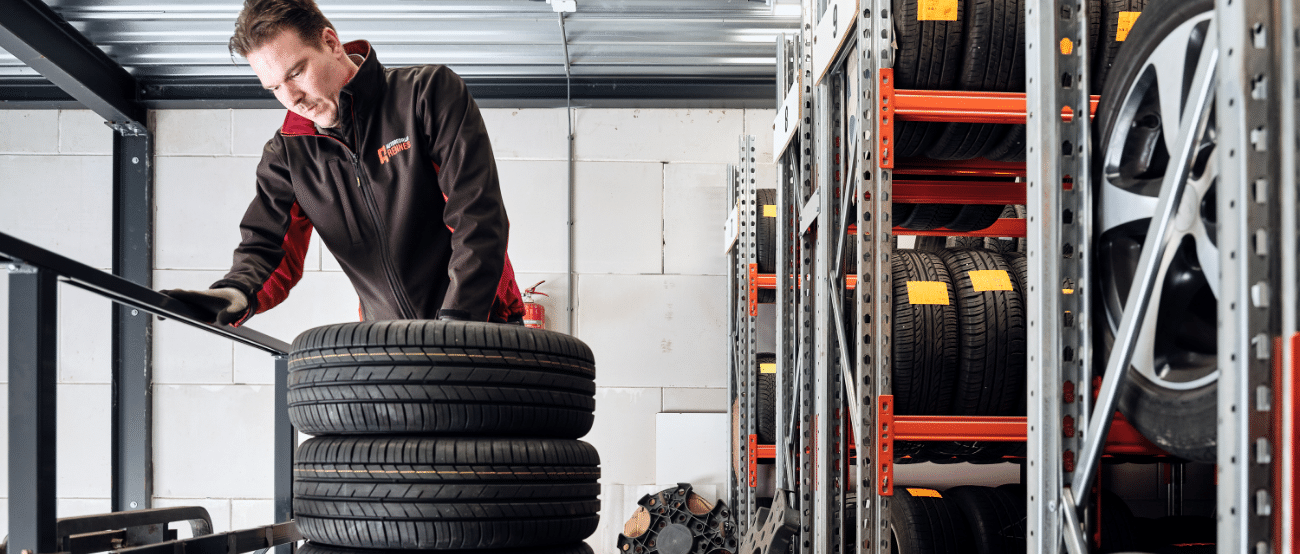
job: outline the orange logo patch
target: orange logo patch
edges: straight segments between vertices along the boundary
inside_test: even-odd
[[[409,137],[404,137],[395,140],[378,149],[379,157],[382,165],[388,162],[391,157],[400,152],[411,149]]]

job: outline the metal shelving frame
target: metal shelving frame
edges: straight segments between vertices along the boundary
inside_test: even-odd
[[[894,122],[892,88],[880,84],[893,62],[890,0],[805,0],[800,36],[778,44],[778,110],[775,150],[778,166],[778,276],[763,276],[776,283],[780,418],[776,449],[778,487],[793,487],[792,504],[802,514],[799,554],[889,552],[890,452],[881,452],[906,426],[884,427],[893,417],[884,402],[890,398],[892,205],[894,186],[890,145],[880,139]],[[1218,192],[1223,293],[1220,302],[1219,552],[1264,554],[1296,551],[1296,380],[1300,375],[1300,161],[1300,81],[1300,3],[1278,0],[1219,0],[1216,7],[1220,56],[1216,94],[1221,175]],[[1131,453],[1149,452],[1149,445],[1125,423],[1112,428],[1109,414],[1093,408],[1093,351],[1093,207],[1091,143],[1089,119],[1060,115],[1089,113],[1087,20],[1079,0],[1045,0],[1026,4],[1027,94],[1022,97],[1030,147],[1024,173],[1027,248],[1028,416],[1021,422],[988,420],[989,438],[1023,424],[1029,452],[1026,467],[1029,553],[1088,552],[1082,529],[1088,528],[1088,490],[1094,482],[1103,447]],[[852,211],[857,228],[844,250],[858,261],[853,303],[837,303],[845,284],[835,274],[836,241],[845,231],[842,209]],[[1013,123],[1019,97],[977,98]],[[838,527],[847,494],[856,491],[856,535]],[[954,97],[951,109],[937,98],[915,98],[967,118],[971,100]],[[1009,174],[1007,168],[953,166],[951,174]],[[799,128],[786,146],[781,126],[793,104]],[[851,459],[845,420],[858,449],[853,472],[843,465]],[[846,328],[835,326],[846,311],[855,315]],[[788,98],[791,90],[804,93],[797,103]],[[1013,194],[1004,186],[993,194]]]
[[[730,319],[729,334],[732,339],[729,374],[729,385],[735,441],[732,445],[734,467],[729,480],[730,497],[741,536],[747,530],[756,508],[755,484],[756,476],[746,470],[750,465],[756,430],[754,412],[754,400],[756,396],[756,377],[754,370],[757,358],[756,307],[756,234],[757,217],[755,144],[752,136],[744,136],[739,139],[738,164],[728,166],[728,197],[732,200],[733,216],[729,221],[733,226],[735,241],[728,249],[732,263],[729,268],[730,281],[733,285],[730,296],[733,315]]]
[[[1293,381],[1282,378],[1284,368],[1293,369],[1296,326],[1296,49],[1300,47],[1296,2],[1281,0],[1218,0],[1216,4],[1219,54],[1216,102],[1219,164],[1218,201],[1221,279],[1219,311],[1218,552],[1294,552],[1294,434],[1285,435],[1283,426],[1296,423],[1281,417],[1283,406],[1296,402]]]

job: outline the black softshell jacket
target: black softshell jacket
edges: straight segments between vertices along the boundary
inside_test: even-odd
[[[341,265],[359,294],[363,319],[432,319],[445,314],[485,322],[503,283],[508,227],[495,163],[484,122],[462,79],[446,67],[433,65],[385,69],[368,43],[358,40],[344,46],[349,53],[365,56],[356,74],[340,93],[340,139],[318,133],[311,121],[290,112],[281,131],[266,144],[257,172],[257,192],[241,223],[242,242],[235,251],[233,269],[212,287],[234,287],[248,294],[251,305],[246,318],[281,302],[301,274],[301,260],[313,226]]]

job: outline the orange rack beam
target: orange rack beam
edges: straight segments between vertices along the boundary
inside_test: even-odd
[[[983,230],[961,233],[943,228],[927,231],[920,231],[905,229],[901,227],[895,227],[893,231],[895,235],[904,236],[950,236],[955,235],[985,237],[1025,237],[1027,233],[1026,220],[1014,218],[999,219],[993,226]]]
[[[1008,181],[957,181],[915,180],[899,178],[894,183],[893,202],[898,203],[921,204],[925,203],[966,204],[989,204],[993,205],[1026,204],[1026,195],[1025,184]]]
[[[979,92],[969,91],[893,90],[893,111],[897,120],[908,121],[1026,124],[1026,93]],[[1094,116],[1100,96],[1091,96],[1090,101],[1090,111]],[[1073,112],[1067,110],[1062,111],[1062,121],[1067,122],[1073,121]]]
[[[1026,440],[1027,418],[1023,417],[914,416],[894,416],[892,429],[894,441],[963,441],[1022,442]],[[1105,454],[1118,454],[1164,456],[1169,455],[1148,441],[1121,415],[1117,414],[1107,438]],[[775,445],[757,445],[754,451],[758,459],[775,458]]]
[[[992,177],[1026,177],[1026,167],[1023,162],[996,162],[981,158],[970,160],[951,161],[909,158],[904,158],[899,160],[894,170],[901,180],[903,175],[914,176],[931,176]]]

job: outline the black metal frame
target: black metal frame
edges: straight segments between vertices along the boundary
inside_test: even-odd
[[[147,111],[137,100],[137,82],[129,73],[40,0],[8,0],[0,14],[0,46],[43,76],[82,105],[94,111],[106,120],[110,126],[125,134],[145,133]]]
[[[111,447],[112,455],[112,507],[116,511],[152,508],[153,487],[152,470],[152,319],[138,309],[115,304],[112,313],[112,364],[113,402]],[[114,171],[113,274],[145,288],[152,288],[153,237],[152,136],[147,133],[133,136],[114,135]]]
[[[56,503],[57,327],[57,284],[62,281],[116,301],[115,312],[134,319],[148,319],[145,312],[188,324],[274,355],[276,371],[275,464],[275,519],[282,523],[292,519],[291,496],[293,448],[296,444],[295,433],[287,418],[287,343],[249,329],[208,324],[188,306],[137,283],[101,271],[0,232],[0,262],[7,262],[10,275],[9,398],[9,551],[42,554],[59,552],[55,508]],[[147,492],[150,459],[136,460],[133,456],[148,455],[150,427],[115,419],[115,429],[126,429],[114,442],[114,508],[130,501],[131,495]],[[289,524],[230,534],[201,537],[202,546],[166,547],[217,554],[247,551],[233,549],[255,543],[259,549],[280,543],[281,554],[289,554],[293,546],[271,540],[275,537],[297,536],[296,530]],[[138,336],[117,336],[114,358],[137,364],[148,355],[124,350],[140,344]],[[135,259],[134,264],[147,263],[147,254],[119,249],[118,261]],[[147,375],[116,381],[116,387],[150,386]],[[115,393],[134,402],[148,402],[148,392],[119,390]],[[122,230],[129,231],[140,222],[119,221]],[[123,477],[144,479],[125,483],[116,482]],[[128,467],[120,465],[143,463],[144,467]],[[131,449],[143,444],[146,450]]]
[[[721,106],[772,107],[771,90],[775,83],[773,78],[758,77],[757,78],[672,78],[656,79],[634,78],[577,78],[573,80],[572,99],[580,105],[591,103],[682,102],[713,104]],[[149,109],[279,109],[283,106],[259,84],[256,77],[207,80],[197,79],[157,81],[143,79],[137,84],[139,105]],[[514,105],[523,100],[533,103],[551,101],[563,105],[566,98],[566,83],[564,77],[531,79],[477,78],[470,76],[465,80],[476,101],[489,105],[501,101],[510,101]],[[74,109],[84,106],[72,95],[43,79],[0,79],[0,109]]]

